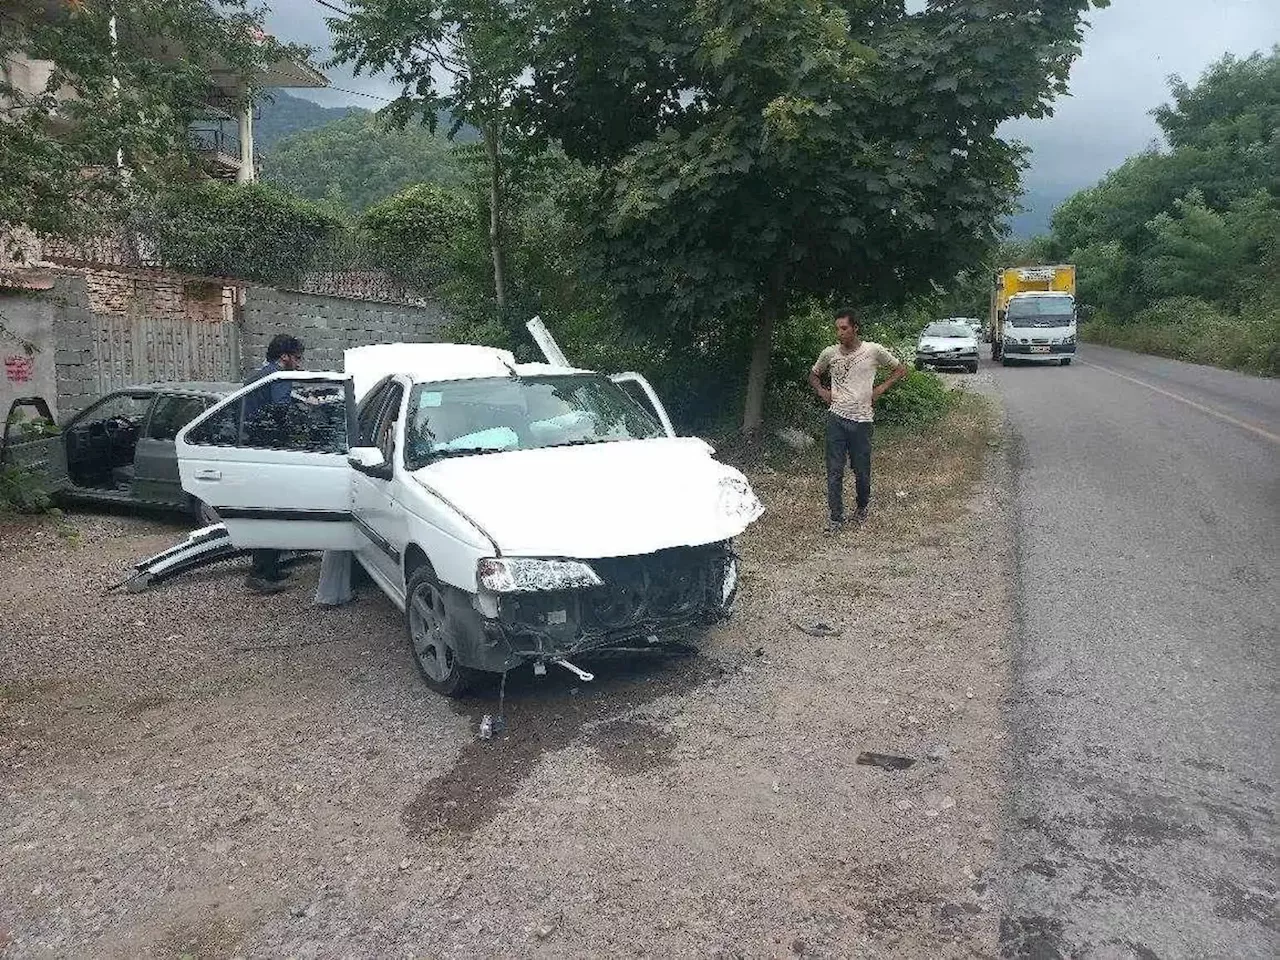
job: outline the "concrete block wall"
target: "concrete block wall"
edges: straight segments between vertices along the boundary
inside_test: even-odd
[[[85,283],[83,277],[59,273],[55,275],[52,289],[35,292],[0,292],[0,312],[4,328],[0,335],[0,417],[5,417],[13,400],[19,397],[40,396],[48,402],[56,418],[64,419],[85,406],[93,399],[96,381],[91,338],[91,320]]]
[[[367,301],[254,286],[246,290],[241,319],[241,352],[244,376],[255,370],[265,361],[266,347],[272,337],[282,332],[299,337],[306,347],[306,368],[313,370],[341,370],[345,348],[381,343],[404,342],[433,342],[442,339],[446,318],[438,306],[414,306],[396,303]]]
[[[90,404],[100,395],[97,364],[93,346],[94,327],[87,282],[83,275],[61,274],[53,290],[58,313],[56,328],[57,339],[55,416],[61,422]]]

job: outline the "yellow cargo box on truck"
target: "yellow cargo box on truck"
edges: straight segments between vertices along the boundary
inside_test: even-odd
[[[1077,342],[1076,291],[1076,271],[1073,264],[1028,266],[1007,268],[996,272],[990,310],[989,327],[993,359],[1007,366],[1016,361],[1059,363],[1068,366],[1075,355]]]

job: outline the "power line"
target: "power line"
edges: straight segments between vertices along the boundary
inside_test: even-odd
[[[346,9],[337,6],[324,0],[315,0],[321,6],[334,11],[345,16],[350,17],[350,11]]]
[[[383,101],[389,103],[395,102],[395,98],[389,98],[380,95],[328,85],[324,89],[332,90],[349,94],[366,97]]]

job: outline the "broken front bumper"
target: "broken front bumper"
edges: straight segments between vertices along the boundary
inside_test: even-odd
[[[675,642],[674,635],[719,621],[729,615],[738,589],[738,559],[727,543],[710,546],[667,550],[645,556],[593,560],[588,563],[604,583],[600,586],[582,589],[529,592],[496,596],[496,615],[482,618],[483,662],[474,665],[481,669],[502,670],[519,661],[547,662],[589,652],[643,649]]]

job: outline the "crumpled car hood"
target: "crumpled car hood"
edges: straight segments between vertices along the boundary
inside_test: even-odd
[[[468,456],[441,460],[415,471],[415,479],[463,512],[493,538],[505,555],[586,559],[640,555],[666,548],[714,543],[737,536],[764,511],[741,472],[715,460],[705,442],[692,438],[662,438]]]

